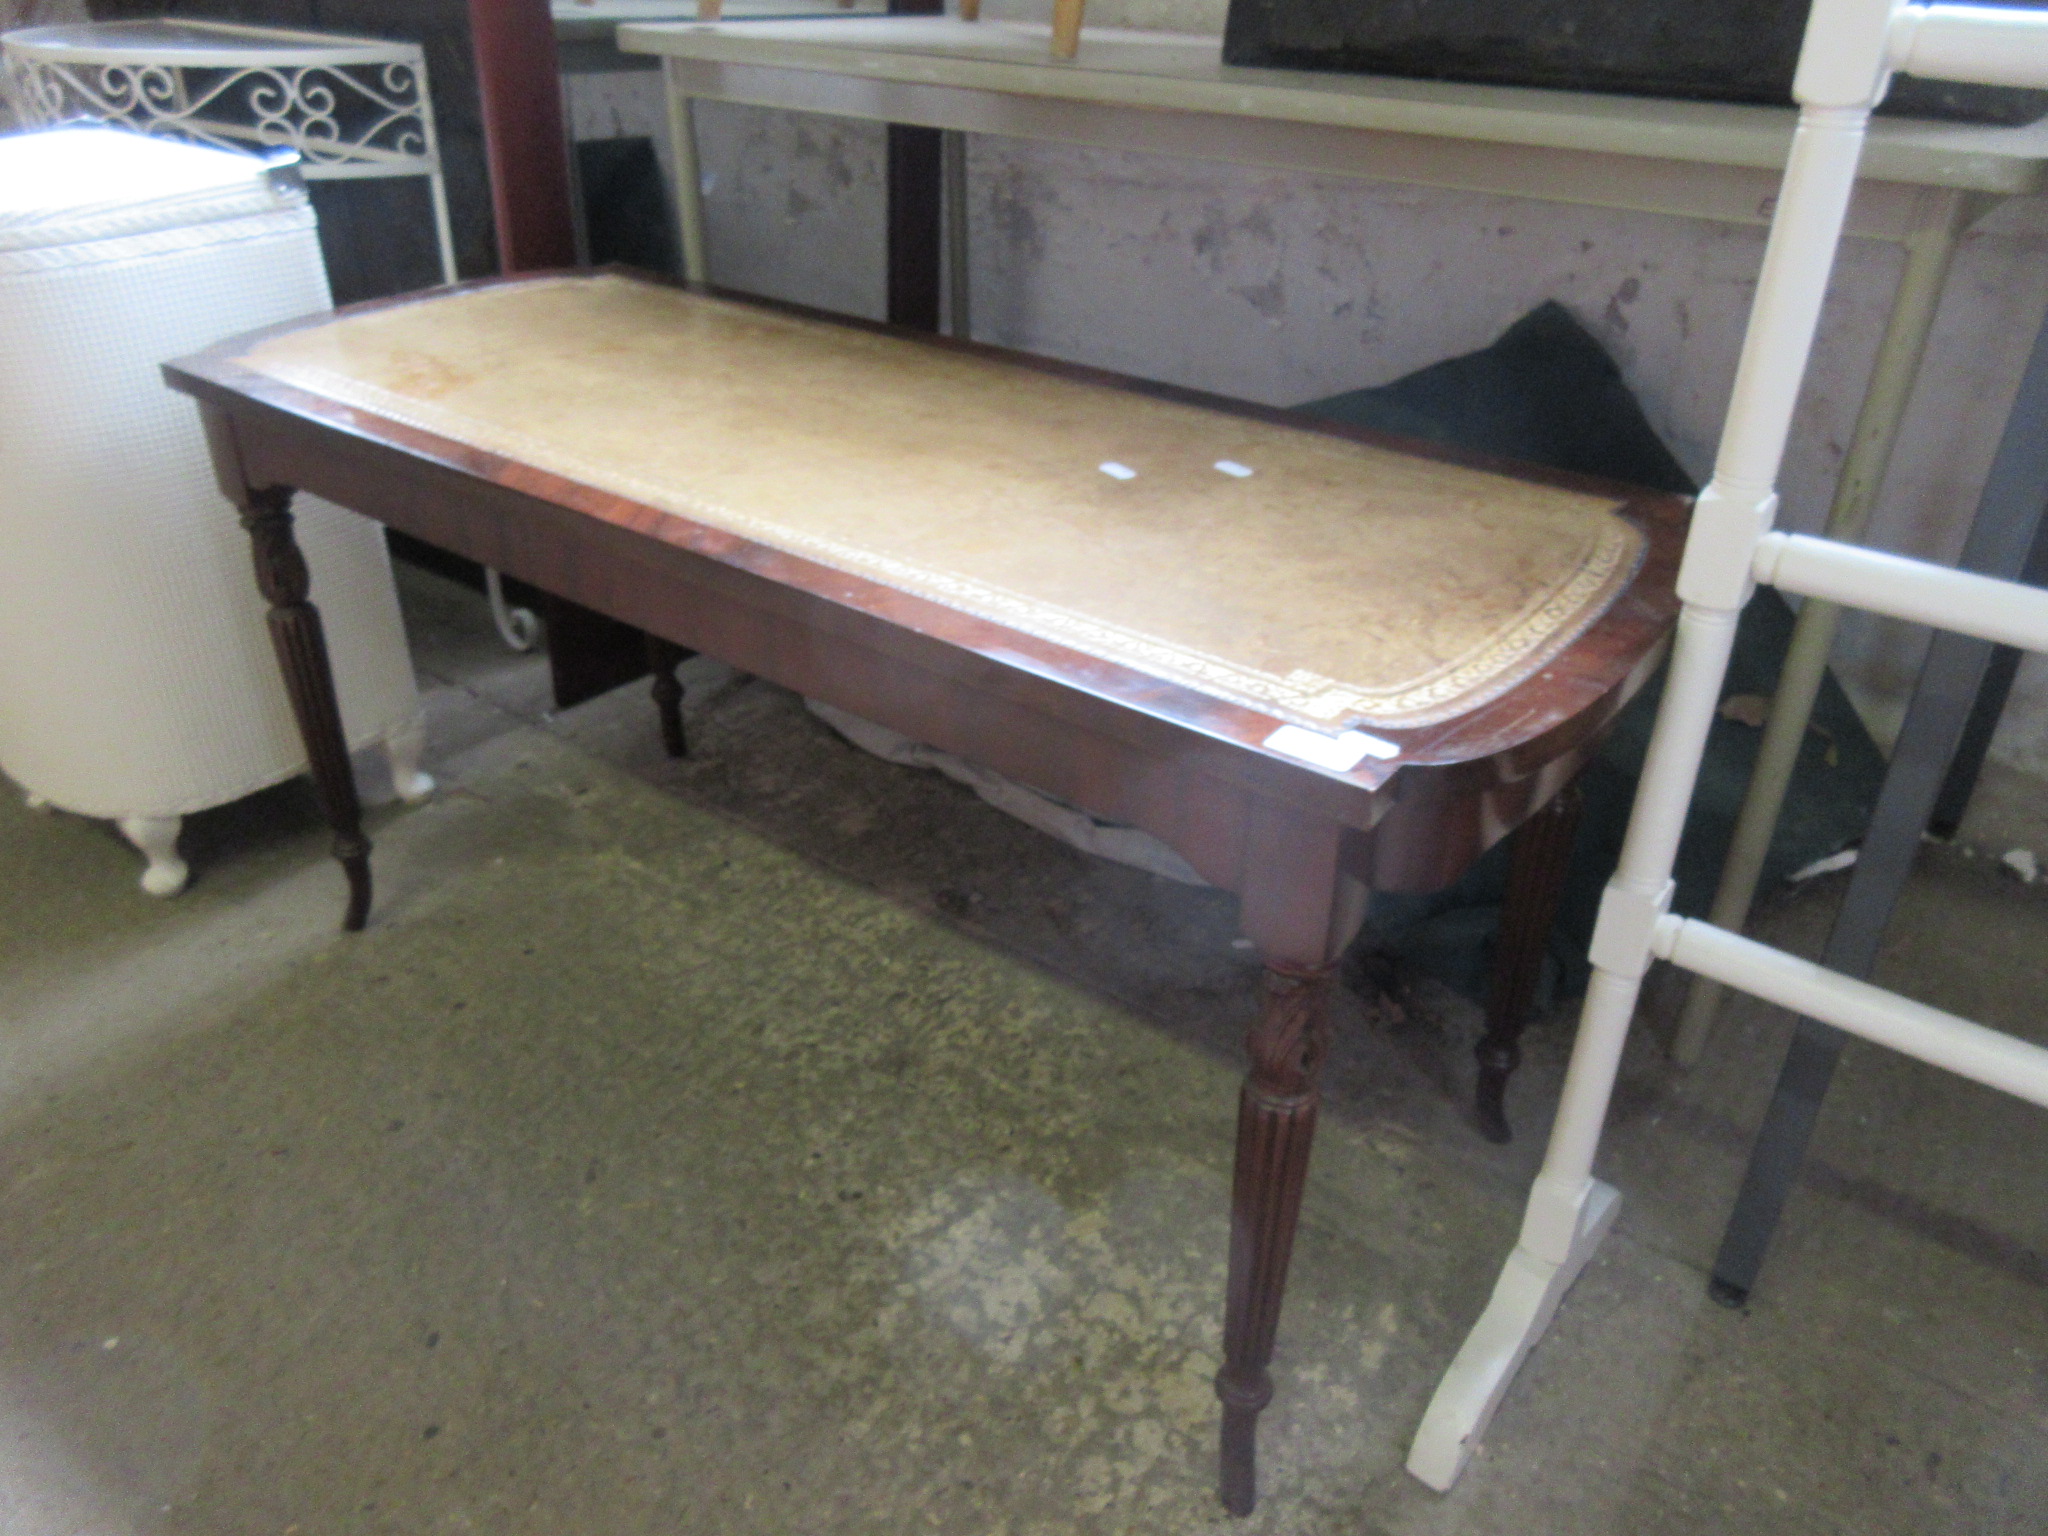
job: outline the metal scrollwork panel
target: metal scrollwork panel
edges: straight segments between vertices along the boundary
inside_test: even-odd
[[[124,123],[146,133],[162,133],[227,148],[271,147],[298,151],[309,175],[345,173],[348,167],[361,167],[370,174],[430,171],[437,161],[421,64],[409,58],[369,64],[306,63],[227,67],[121,62],[85,63],[37,59],[9,50],[6,85],[22,123],[37,126],[79,119]]]

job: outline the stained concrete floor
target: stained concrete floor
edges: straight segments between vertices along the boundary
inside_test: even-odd
[[[1561,1069],[1569,1018],[1539,1028],[1513,1096],[1517,1144],[1482,1143],[1464,1115],[1475,1011],[1425,984],[1401,1012],[1347,993],[1265,1431],[1262,1506],[1234,1523],[1212,1502],[1213,1406],[1237,1044],[1255,981],[1226,897],[1095,862],[1009,822],[946,781],[862,758],[776,689],[690,663],[691,760],[665,761],[638,688],[549,718],[539,664],[497,650],[477,598],[415,575],[406,596],[431,705],[436,801],[374,814],[380,905],[368,933],[336,934],[340,887],[302,788],[289,786],[191,824],[196,885],[172,904],[139,895],[134,858],[106,827],[0,803],[0,1531],[56,1533],[1032,1533],[2037,1533],[2048,1529],[2048,1126],[2036,1110],[1853,1045],[1764,1283],[1742,1314],[1706,1302],[1702,1278],[1786,1029],[1763,1008],[1734,1007],[1709,1065],[1686,1077],[1664,1065],[1652,1018],[1631,1054],[1602,1170],[1626,1195],[1621,1222],[1521,1377],[1477,1463],[1448,1498],[1401,1473],[1406,1438],[1509,1247]],[[2048,899],[1959,850],[1929,850],[1884,970],[1918,995],[2040,1038],[2048,977]],[[1775,902],[1764,927],[1810,953],[1842,888],[1836,876]]]

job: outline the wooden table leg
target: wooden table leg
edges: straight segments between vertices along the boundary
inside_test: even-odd
[[[257,584],[270,606],[267,624],[309,763],[318,802],[333,833],[333,853],[348,877],[349,897],[342,927],[353,932],[364,927],[371,902],[370,840],[362,832],[360,810],[320,615],[309,599],[310,575],[294,535],[289,486],[246,490],[240,499],[241,522],[250,535]]]
[[[1250,1066],[1240,1093],[1222,1365],[1215,1386],[1222,1405],[1220,1497],[1230,1513],[1248,1515],[1256,1500],[1256,1423],[1273,1392],[1271,1365],[1319,1104],[1318,1078],[1329,1044],[1328,1004],[1336,961],[1364,915],[1364,902],[1338,874],[1342,829],[1290,810],[1260,807],[1247,830],[1245,871],[1240,886],[1240,923],[1265,963],[1260,1011],[1246,1040]]]
[[[1222,1502],[1232,1514],[1249,1515],[1256,1501],[1255,1436],[1257,1418],[1272,1396],[1271,1362],[1320,1099],[1317,1081],[1329,1044],[1328,999],[1334,966],[1308,967],[1268,963],[1261,1009],[1247,1042],[1252,1065],[1240,1095],[1225,1330],[1225,1361],[1215,1385],[1223,1406],[1220,1485]]]
[[[1556,918],[1582,805],[1579,785],[1574,779],[1514,832],[1508,886],[1495,955],[1485,1034],[1474,1049],[1479,1067],[1474,1104],[1480,1129],[1489,1140],[1504,1144],[1512,1138],[1504,1108],[1505,1087],[1520,1061],[1520,1042],[1540,980],[1543,955]]]
[[[647,663],[653,675],[651,694],[657,709],[665,751],[670,758],[687,757],[687,742],[681,709],[683,689],[675,673],[678,666],[695,653],[650,633],[645,636]]]

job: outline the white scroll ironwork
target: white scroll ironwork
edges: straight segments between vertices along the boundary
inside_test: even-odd
[[[5,88],[19,119],[28,127],[82,119],[119,124],[232,149],[282,149],[296,152],[309,180],[420,176],[428,178],[444,282],[456,280],[453,243],[423,51],[415,44],[209,22],[168,20],[28,29],[4,37]]]

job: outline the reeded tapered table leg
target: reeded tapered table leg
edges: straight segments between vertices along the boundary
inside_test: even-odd
[[[1251,1066],[1240,1096],[1223,1364],[1215,1385],[1223,1407],[1220,1490],[1223,1503],[1232,1514],[1250,1514],[1256,1500],[1255,1441],[1257,1417],[1273,1394],[1269,1371],[1320,1099],[1317,1081],[1329,1043],[1328,998],[1334,966],[1310,968],[1268,963],[1260,1015],[1247,1040]]]
[[[1479,1066],[1474,1105],[1481,1132],[1490,1140],[1503,1144],[1512,1139],[1504,1108],[1505,1087],[1520,1061],[1520,1044],[1541,975],[1542,960],[1558,910],[1582,806],[1581,790],[1574,780],[1524,822],[1513,834],[1509,878],[1494,962],[1485,1034],[1474,1049]]]
[[[271,607],[266,621],[308,759],[318,803],[333,833],[332,850],[348,878],[349,898],[342,927],[349,932],[363,928],[371,902],[370,842],[361,829],[361,815],[321,620],[309,597],[310,575],[293,530],[291,487],[273,487],[245,492],[240,508],[242,524],[250,534],[257,584]]]

